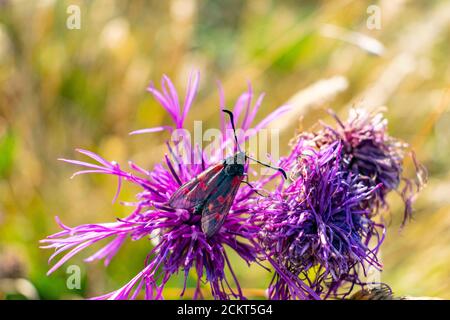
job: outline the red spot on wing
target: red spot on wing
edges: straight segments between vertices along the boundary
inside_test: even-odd
[[[218,191],[216,192],[216,196],[211,199],[211,200],[203,210],[202,215],[202,229],[205,234],[209,237],[213,235],[220,229],[224,222],[231,208],[234,201],[240,185],[242,181],[244,176],[237,176],[227,180],[218,186]]]
[[[215,165],[210,167],[184,184],[176,191],[172,195],[168,203],[172,208],[179,209],[189,209],[194,207],[200,203],[214,190],[215,190],[220,182],[219,175],[224,166],[222,162]]]
[[[239,187],[242,181],[244,176],[235,176],[232,181],[231,183],[233,188],[238,187]]]

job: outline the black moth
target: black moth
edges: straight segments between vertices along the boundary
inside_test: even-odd
[[[235,141],[238,151],[235,155],[231,156],[212,166],[181,186],[171,197],[168,202],[169,206],[175,209],[189,209],[193,210],[195,214],[202,214],[201,218],[202,230],[207,237],[213,236],[222,226],[233,203],[241,183],[249,183],[243,179],[246,175],[245,168],[246,163],[249,159],[267,167],[280,171],[287,180],[287,175],[282,168],[273,167],[250,157],[240,149],[237,138],[233,114],[230,110],[222,110],[229,115],[234,134]]]

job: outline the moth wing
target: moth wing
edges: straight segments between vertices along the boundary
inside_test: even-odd
[[[168,202],[170,207],[176,209],[191,209],[206,199],[210,193],[210,190],[214,190],[220,183],[222,175],[223,163],[219,163],[210,167],[189,181],[182,185],[179,189],[174,192]]]
[[[202,217],[201,221],[202,225],[202,230],[208,238],[213,235],[220,229],[224,222],[226,217],[228,214],[236,196],[238,190],[244,176],[235,176],[233,177],[226,177],[223,181],[210,196],[202,211]]]

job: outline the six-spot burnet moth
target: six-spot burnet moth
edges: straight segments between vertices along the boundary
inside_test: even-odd
[[[245,171],[247,161],[252,160],[264,166],[280,171],[287,180],[286,172],[281,168],[271,166],[249,156],[243,151],[241,151],[237,138],[233,114],[231,111],[227,110],[222,110],[229,115],[234,134],[235,142],[238,151],[237,153],[210,167],[192,179],[181,186],[171,197],[168,202],[169,206],[175,209],[180,209],[193,210],[195,214],[202,214],[201,222],[202,230],[207,237],[213,236],[222,226],[233,203],[241,183],[246,183],[250,185],[244,178],[247,175]]]

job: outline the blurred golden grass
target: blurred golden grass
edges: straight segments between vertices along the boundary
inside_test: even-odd
[[[25,276],[37,288],[40,298],[72,298],[97,294],[116,288],[140,270],[150,243],[128,243],[105,272],[101,264],[85,265],[78,259],[84,275],[82,290],[70,291],[65,286],[65,271],[46,277],[48,253],[38,249],[38,240],[58,230],[52,216],[58,215],[69,225],[112,220],[125,214],[127,209],[109,202],[115,191],[115,181],[109,177],[96,176],[68,179],[75,168],[56,162],[57,157],[74,157],[74,147],[90,149],[122,164],[131,159],[147,168],[159,161],[164,149],[164,133],[129,138],[128,131],[166,123],[170,120],[145,90],[150,81],[158,82],[163,72],[172,77],[180,90],[184,90],[186,76],[194,67],[201,71],[201,85],[198,98],[188,120],[203,119],[210,125],[216,124],[218,97],[215,81],[221,80],[229,104],[247,88],[247,81],[251,81],[256,91],[267,91],[259,118],[282,104],[328,79],[340,79],[346,83],[320,96],[316,91],[310,103],[305,103],[307,94],[295,100],[305,128],[326,115],[321,109],[331,107],[343,116],[350,105],[356,104],[368,107],[387,105],[390,133],[412,144],[419,160],[424,162],[430,173],[429,185],[418,198],[414,221],[402,231],[398,231],[402,209],[397,197],[392,197],[392,220],[382,252],[385,268],[382,277],[398,295],[436,296],[450,298],[450,255],[449,244],[450,212],[449,191],[450,123],[449,102],[450,7],[448,1],[378,1],[382,14],[382,30],[368,30],[366,25],[368,1],[295,1],[275,2],[267,0],[242,2],[235,0],[225,2],[188,0],[156,1],[46,1],[4,0],[0,5],[0,252],[11,248],[26,266]],[[353,44],[323,36],[320,31],[324,25],[332,25],[375,38],[385,45],[385,53],[379,57],[371,55]],[[271,275],[257,267],[248,268],[234,257],[238,276],[254,297],[260,297]],[[65,26],[68,4],[81,5],[81,30],[68,30]],[[283,130],[282,142],[287,143],[295,131],[296,120]],[[135,188],[124,188],[121,200],[133,199]],[[171,288],[180,287],[182,279],[173,279]]]

